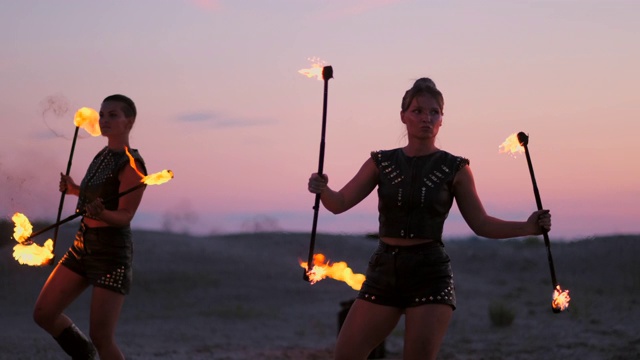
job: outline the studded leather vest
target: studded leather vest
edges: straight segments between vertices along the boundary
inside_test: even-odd
[[[105,209],[110,210],[117,210],[119,201],[116,197],[119,192],[120,182],[118,177],[121,170],[126,166],[130,166],[129,159],[123,148],[123,151],[114,151],[105,147],[95,156],[88,169],[80,185],[80,190],[78,202],[76,208],[76,213],[84,212],[86,205],[99,197],[104,200]],[[143,160],[136,149],[128,149],[132,156],[142,165],[139,169],[142,173],[146,174],[146,169]]]
[[[430,239],[438,241],[442,241],[443,226],[453,202],[453,180],[457,171],[469,164],[469,160],[440,150],[428,155],[412,157],[406,155],[402,149],[397,149],[371,152],[371,156],[379,170],[378,187],[379,237]]]

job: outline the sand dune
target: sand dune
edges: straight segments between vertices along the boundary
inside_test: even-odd
[[[340,303],[354,298],[356,292],[343,283],[328,278],[312,286],[302,280],[303,271],[298,264],[298,258],[307,259],[309,234],[273,233],[198,237],[160,232],[136,231],[134,287],[125,304],[117,335],[121,347],[129,359],[330,359],[337,331]],[[640,236],[617,236],[589,239],[568,243],[552,243],[552,249],[558,281],[571,292],[571,308],[560,314],[551,313],[550,302],[552,289],[545,247],[539,239],[500,241],[473,239],[447,241],[446,245],[453,262],[459,304],[439,357],[444,359],[640,359],[640,266],[636,258],[640,251]],[[52,339],[31,321],[31,309],[41,286],[52,269],[20,266],[11,258],[11,245],[0,247],[0,359],[64,359],[64,355]],[[346,261],[357,272],[363,272],[377,241],[365,236],[320,234],[315,249],[334,261]],[[88,291],[67,311],[81,329],[88,331]],[[510,326],[499,327],[492,324],[488,312],[491,304],[501,304],[516,317]],[[401,322],[386,341],[387,359],[401,359],[403,327]],[[64,227],[56,251],[58,259],[70,244],[74,227]]]

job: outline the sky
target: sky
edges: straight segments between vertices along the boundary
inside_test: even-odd
[[[133,223],[134,228],[156,229],[200,235],[259,230],[311,231],[314,196],[307,191],[307,179],[318,169],[324,83],[297,73],[318,58],[333,67],[334,78],[328,81],[324,170],[336,190],[352,178],[371,151],[405,146],[407,138],[399,116],[401,97],[418,77],[431,77],[445,96],[444,120],[436,146],[469,159],[479,194],[488,213],[507,220],[524,220],[537,207],[525,156],[512,157],[498,152],[499,145],[511,134],[522,131],[529,135],[529,149],[543,206],[551,210],[553,219],[551,239],[566,240],[603,235],[640,233],[640,170],[637,140],[640,129],[640,41],[640,2],[633,0],[314,0],[249,1],[245,0],[55,0],[0,0],[0,195],[0,213],[8,220],[14,212],[23,212],[31,219],[55,220],[60,200],[59,174],[67,169],[74,130],[73,115],[81,106],[99,109],[102,98],[118,92],[134,99],[139,112],[130,140],[146,161],[150,173],[171,169],[176,177],[166,184],[148,187]],[[320,208],[317,231],[327,233],[368,233],[377,231],[377,200],[374,192],[358,206],[338,216]],[[104,137],[92,137],[81,129],[72,159],[71,174],[78,183],[94,155],[107,143]],[[445,227],[445,239],[473,235],[454,205]],[[76,198],[66,197],[62,217],[73,213]]]

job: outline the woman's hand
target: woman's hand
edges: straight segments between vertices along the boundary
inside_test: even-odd
[[[79,186],[75,183],[71,177],[66,175],[62,173],[60,173],[59,191],[61,192],[65,192],[69,194],[71,194],[78,195],[79,191]]]
[[[550,231],[551,227],[551,215],[549,210],[539,210],[532,213],[528,219],[527,222],[533,230],[532,235],[539,235],[545,232]]]
[[[102,214],[105,209],[102,198],[97,198],[97,199],[90,203],[86,205],[85,210],[85,214],[89,217],[95,219],[100,219],[100,215]]]
[[[309,179],[308,185],[308,189],[311,193],[320,194],[327,188],[328,182],[328,176],[325,174],[320,175],[316,173],[313,173]]]

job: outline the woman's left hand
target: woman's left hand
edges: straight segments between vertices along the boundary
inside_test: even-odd
[[[551,227],[551,215],[549,210],[539,210],[532,213],[526,222],[531,225],[534,230],[533,235],[539,235],[545,232],[550,231]]]
[[[90,217],[95,219],[99,219],[100,216],[105,209],[103,202],[101,198],[97,198],[97,199],[90,203],[86,205],[85,209],[86,215]]]

